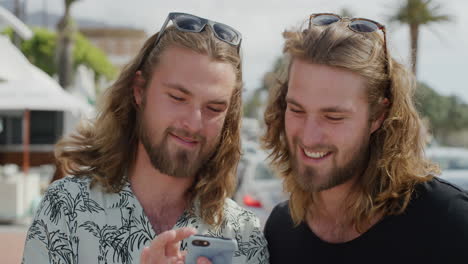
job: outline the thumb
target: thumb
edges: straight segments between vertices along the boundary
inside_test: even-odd
[[[208,258],[204,257],[199,257],[197,260],[197,264],[210,264],[212,263]]]
[[[140,260],[140,264],[145,264],[149,263],[149,249],[148,247],[144,247],[141,254]]]

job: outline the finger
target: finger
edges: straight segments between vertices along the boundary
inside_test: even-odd
[[[166,246],[168,243],[172,243],[174,240],[176,236],[176,232],[174,230],[170,230],[162,233],[157,236],[152,242],[150,248],[150,252],[156,254],[160,256],[166,256],[166,251],[165,253]]]
[[[171,257],[168,262],[168,263],[173,264],[177,264],[179,260],[177,257]]]
[[[175,241],[180,241],[187,238],[192,235],[196,234],[197,232],[197,230],[193,228],[188,227],[184,227],[176,230],[176,236]]]
[[[181,256],[181,258],[184,262],[185,260],[185,258],[187,254],[187,251],[185,250],[180,252]]]
[[[197,264],[211,264],[211,262],[208,258],[204,257],[199,257],[197,260]]]
[[[173,263],[177,264],[184,264],[184,261],[180,260],[179,260]]]
[[[148,247],[144,247],[141,254],[140,260],[140,264],[145,264],[149,263],[149,249]]]
[[[196,233],[196,229],[190,228],[181,228],[176,230],[175,229],[176,234],[175,236],[174,243],[170,243],[166,245],[166,249],[165,249],[167,256],[176,256],[180,258],[181,257],[180,248],[180,242],[183,240]]]
[[[173,257],[169,259],[168,263],[173,264],[184,264],[184,261],[176,257]]]
[[[177,256],[175,257],[179,258],[181,257],[180,250],[180,241],[177,242],[173,243],[166,244],[166,249],[165,249],[167,256]]]

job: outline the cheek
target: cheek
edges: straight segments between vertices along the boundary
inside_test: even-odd
[[[300,121],[296,118],[292,116],[289,116],[288,113],[285,116],[285,130],[286,136],[288,139],[288,140],[295,136],[299,136],[298,135],[301,129],[301,125]]]
[[[147,105],[144,111],[145,125],[146,129],[150,131],[153,136],[160,136],[168,127],[172,126],[172,120],[175,120],[174,112],[170,111],[165,111],[156,105],[151,106]]]
[[[168,100],[161,100],[156,102],[154,106],[151,111],[152,118],[158,123],[161,123],[167,126],[176,126],[190,114],[191,109],[189,109],[187,105],[181,104],[176,104]]]
[[[358,126],[350,126],[338,129],[333,130],[333,138],[334,138],[338,148],[341,148],[342,152],[346,153],[355,152],[360,149],[361,145],[368,141],[369,135],[369,129],[368,124],[362,124]]]
[[[204,128],[204,133],[208,141],[213,140],[219,137],[220,137],[222,130],[224,125],[225,117],[212,119],[205,121],[203,126]]]
[[[165,130],[164,124],[164,120],[159,119],[153,115],[149,114],[150,113],[147,108],[145,111],[144,117],[144,133],[145,133],[151,138],[155,138],[159,139],[164,132]]]

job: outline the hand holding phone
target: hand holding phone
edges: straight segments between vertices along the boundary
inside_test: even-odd
[[[184,259],[183,252],[180,251],[180,242],[185,239],[196,233],[196,229],[190,228],[181,228],[179,229],[166,231],[160,234],[152,241],[150,246],[144,248],[141,254],[140,259],[140,264],[171,263],[176,263],[183,262]]]
[[[220,238],[198,235],[191,235],[187,240],[187,250],[188,252],[185,259],[185,264],[196,264],[197,259],[200,257],[205,257],[209,259],[213,264],[231,264],[234,252],[236,249],[236,242],[234,239]]]

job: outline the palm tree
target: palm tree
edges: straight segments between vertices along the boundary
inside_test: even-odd
[[[441,7],[439,4],[435,4],[432,0],[405,0],[398,8],[396,13],[390,17],[390,22],[398,22],[402,24],[408,24],[410,31],[411,58],[412,70],[416,76],[417,62],[417,58],[419,34],[420,26],[427,25],[433,23],[450,21],[450,15],[440,14]]]
[[[64,15],[60,20],[57,25],[58,36],[57,49],[57,70],[59,77],[59,82],[62,87],[66,88],[71,84],[73,61],[72,63],[73,41],[74,34],[76,31],[76,26],[72,20],[70,13],[70,8],[72,4],[79,0],[64,0],[65,6]]]

